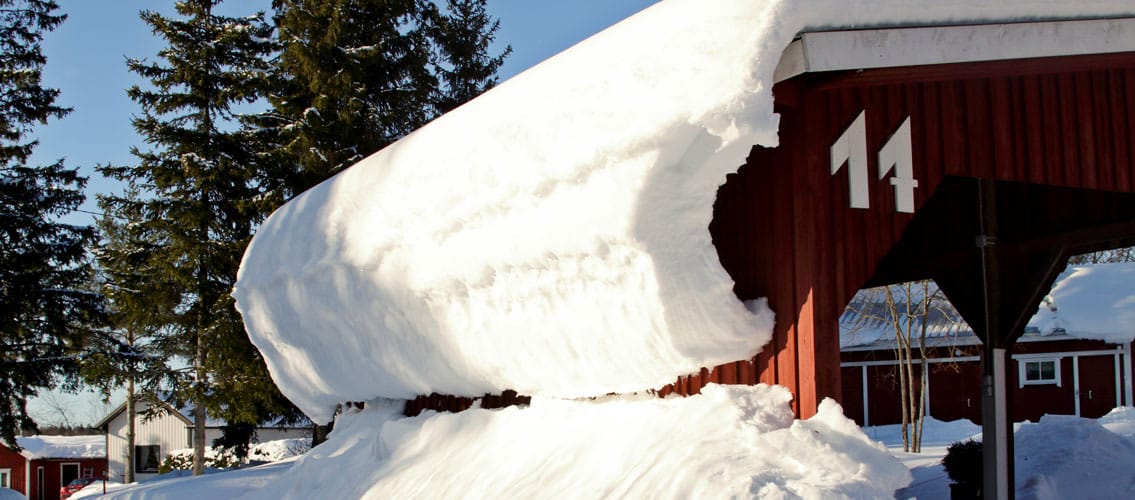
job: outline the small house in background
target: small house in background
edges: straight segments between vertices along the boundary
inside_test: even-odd
[[[69,484],[75,479],[84,478],[104,479],[107,468],[105,441],[102,435],[81,436],[19,436],[16,441],[23,450],[15,452],[0,443],[0,487],[9,488],[22,493],[30,500],[58,500],[61,486]]]
[[[1009,372],[1009,416],[1015,421],[1036,421],[1046,413],[1098,418],[1118,406],[1133,406],[1133,385],[1132,340],[1135,335],[1135,263],[1072,266],[1059,278],[1011,352]],[[861,294],[841,319],[841,360],[842,402],[845,414],[861,425],[887,425],[901,422],[900,391],[895,335],[891,323],[873,318],[865,321],[860,312],[878,308],[864,302]],[[913,383],[925,385],[927,415],[946,422],[962,418],[981,423],[981,342],[965,323],[941,313],[930,313],[927,333],[928,375],[923,378],[915,333]]]
[[[158,467],[165,458],[175,451],[193,447],[193,422],[191,409],[178,410],[164,401],[153,399],[143,399],[136,404],[134,459],[135,482],[155,477],[158,473]],[[128,452],[127,447],[127,421],[126,405],[124,401],[94,426],[105,431],[105,446],[107,451],[108,477],[119,481],[123,479]],[[311,424],[302,424],[291,426],[280,426],[264,424],[257,428],[255,440],[260,442],[291,438],[310,437]],[[221,436],[225,421],[209,418],[206,422],[206,447],[211,446],[213,441]],[[149,411],[152,405],[155,411]]]

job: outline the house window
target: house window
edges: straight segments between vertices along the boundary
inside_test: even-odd
[[[1019,377],[1021,386],[1028,385],[1060,385],[1060,364],[1058,359],[1034,359],[1032,360],[1020,360],[1020,370]]]
[[[136,473],[157,473],[160,461],[160,445],[142,445],[140,446],[135,446],[134,462],[135,466],[134,468]]]
[[[4,468],[0,470],[0,488],[11,488],[11,468]]]

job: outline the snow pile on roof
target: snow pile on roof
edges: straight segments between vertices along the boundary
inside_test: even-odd
[[[1036,424],[1025,423],[1015,432],[1016,474],[1016,494],[1018,498],[1058,499],[1065,498],[1130,498],[1132,490],[1132,470],[1135,470],[1135,439],[1112,432],[1095,420],[1063,415],[1046,415]]]
[[[57,458],[106,458],[106,439],[104,435],[59,436],[42,435],[38,436],[17,436],[17,443],[22,449],[21,454],[30,459]]]
[[[1077,338],[1094,339],[1117,343],[1130,343],[1135,337],[1135,263],[1109,263],[1091,265],[1071,266],[1062,274],[1042,303],[1037,314],[1030,321],[1030,325],[1034,325],[1043,333],[1049,333],[1060,329]]]
[[[1028,322],[1028,327],[1041,336],[1060,335],[1076,338],[1101,340],[1114,343],[1127,343],[1135,339],[1135,263],[1106,263],[1070,266],[1058,277],[1051,290],[1038,307],[1038,311]],[[856,347],[894,339],[894,328],[887,316],[879,289],[860,290],[840,319],[841,348]],[[948,313],[932,309],[927,330],[928,339],[951,336],[972,336],[972,330],[948,304],[944,297],[935,300],[932,307],[949,309]],[[904,313],[907,299],[904,286],[892,287],[899,313]],[[911,304],[920,304],[922,299],[921,286],[911,286]],[[922,323],[917,310],[911,324],[917,333]],[[931,294],[935,293],[937,286],[931,283]],[[901,326],[907,326],[904,319]]]
[[[913,330],[915,339],[920,338],[922,325],[922,310],[924,297],[930,296],[926,333],[928,338],[938,338],[953,335],[969,335],[973,332],[950,305],[944,294],[932,280],[924,290],[921,282],[910,283],[909,287],[902,284],[889,286],[894,307],[893,312],[887,303],[886,292],[888,287],[877,287],[858,291],[839,319],[841,348],[856,347],[894,340],[894,327],[891,317],[897,313],[902,328]],[[908,304],[911,309],[908,317]]]
[[[700,395],[687,398],[613,398],[593,402],[535,399],[530,407],[495,410],[474,409],[455,414],[428,412],[416,417],[402,418],[400,402],[369,401],[365,410],[341,414],[328,441],[312,449],[277,478],[258,488],[248,488],[242,498],[553,498],[726,498],[749,497],[792,498],[884,498],[909,481],[908,471],[880,445],[871,441],[829,400],[814,418],[795,422],[788,405],[790,394],[779,386],[710,386]],[[212,498],[208,483],[233,472],[185,484],[186,494]],[[173,484],[166,489],[145,491],[155,497],[182,498]],[[140,498],[143,491],[126,489],[117,498]]]
[[[752,144],[776,146],[778,117],[773,113],[771,86],[781,53],[797,33],[807,29],[1077,16],[1135,11],[1128,1],[1019,0],[1015,1],[864,0],[852,7],[845,1],[670,0],[661,2],[514,78],[289,202],[263,224],[245,255],[234,294],[251,336],[283,392],[312,418],[327,422],[335,403],[379,397],[404,398],[434,392],[473,396],[508,389],[539,396],[578,397],[656,388],[698,368],[753,356],[769,338],[772,315],[761,302],[746,308],[736,299],[707,232],[717,188],[743,162]]]

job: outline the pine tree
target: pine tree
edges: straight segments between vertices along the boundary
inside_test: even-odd
[[[73,374],[75,352],[81,347],[84,333],[102,312],[98,295],[89,291],[90,267],[84,248],[94,237],[92,228],[60,222],[60,218],[78,208],[84,198],[82,191],[86,181],[74,168],[66,168],[61,160],[46,166],[33,166],[28,163],[37,142],[28,137],[34,126],[65,115],[71,110],[54,104],[60,91],[41,86],[41,74],[46,61],[40,46],[43,36],[61,24],[65,19],[55,2],[46,0],[0,0],[0,436],[7,445],[15,447],[14,436],[19,427],[35,427],[26,410],[27,398],[53,386],[62,374]]]
[[[434,106],[437,112],[446,113],[495,86],[497,72],[504,60],[511,51],[511,47],[506,47],[500,55],[490,57],[489,50],[500,22],[487,14],[485,0],[447,0],[448,14],[438,12],[434,7],[431,37],[436,47],[437,59],[434,65],[442,83],[434,99]]]
[[[162,342],[172,340],[163,337],[162,327],[171,320],[169,314],[176,309],[179,298],[176,286],[168,281],[168,273],[155,267],[155,252],[161,248],[161,241],[151,226],[143,223],[142,214],[145,206],[136,187],[132,187],[122,196],[100,197],[100,206],[104,213],[114,213],[114,217],[106,214],[97,221],[101,240],[94,250],[97,260],[102,292],[108,303],[108,326],[90,338],[80,367],[84,380],[108,396],[112,390],[125,386],[127,419],[125,468],[123,482],[134,482],[134,456],[136,404],[141,393],[154,394],[163,378],[171,372],[165,358],[160,355]]]
[[[277,69],[280,88],[269,99],[273,106],[271,126],[278,132],[277,140],[281,155],[276,161],[280,170],[274,174],[282,181],[287,197],[303,191],[389,144],[425,123],[433,116],[430,99],[438,80],[430,70],[431,54],[427,12],[420,0],[279,0],[277,7],[277,29],[282,48]]]
[[[258,418],[286,402],[272,382],[257,350],[250,344],[230,294],[240,259],[255,227],[265,210],[252,166],[256,165],[252,134],[241,125],[242,117],[232,109],[238,104],[255,102],[263,93],[268,54],[272,53],[271,28],[261,14],[238,18],[219,16],[213,11],[219,0],[185,0],[175,3],[177,17],[167,17],[152,11],[142,11],[141,18],[169,45],[159,52],[160,62],[128,59],[128,68],[149,81],[149,87],[134,86],[127,93],[143,110],[133,125],[145,139],[149,149],[134,148],[138,165],[100,167],[104,175],[130,182],[143,197],[134,204],[126,196],[106,199],[111,206],[135,206],[149,239],[157,244],[147,258],[146,267],[166,273],[160,281],[172,287],[177,298],[150,303],[158,329],[166,336],[162,354],[187,360],[188,369],[170,389],[174,406],[192,405],[194,420],[194,474],[203,473],[206,414],[234,422],[258,422]]]
[[[501,55],[489,56],[489,48],[499,23],[486,13],[485,0],[448,0],[448,12],[441,12],[433,2],[422,0],[280,0],[276,1],[278,36],[282,48],[277,67],[277,89],[269,99],[274,109],[259,122],[272,138],[271,178],[278,180],[277,201],[296,195],[397,140],[439,115],[482,93],[496,83],[496,72],[511,49],[507,47]]]

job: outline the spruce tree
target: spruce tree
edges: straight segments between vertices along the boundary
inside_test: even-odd
[[[169,274],[163,269],[154,267],[158,260],[153,257],[163,244],[160,237],[142,217],[145,206],[136,187],[131,187],[121,196],[100,197],[100,207],[106,214],[97,221],[101,240],[94,250],[97,260],[101,291],[107,302],[108,315],[106,327],[90,337],[80,368],[84,380],[108,397],[112,390],[126,387],[125,411],[127,416],[126,453],[123,483],[134,482],[134,457],[136,404],[142,394],[154,394],[165,376],[171,373],[165,357],[161,356],[162,343],[174,340],[163,335],[163,326],[171,321],[170,313],[177,308],[179,298],[178,287],[169,281]]]
[[[273,109],[258,122],[270,140],[270,168],[263,169],[276,183],[276,201],[298,194],[395,141],[444,112],[448,111],[495,85],[497,70],[511,49],[493,57],[488,51],[499,23],[486,13],[485,0],[448,0],[446,12],[429,0],[276,0],[277,33],[282,48],[276,69],[277,87],[269,99]]]
[[[159,61],[128,59],[129,69],[149,81],[148,87],[134,86],[127,93],[141,106],[142,114],[134,120],[134,127],[145,139],[148,149],[134,148],[138,165],[100,167],[104,175],[129,182],[140,191],[141,198],[131,202],[128,196],[106,198],[109,206],[134,206],[150,240],[156,243],[144,266],[166,273],[160,280],[174,289],[176,299],[151,302],[152,316],[167,339],[160,343],[164,355],[187,360],[188,370],[171,386],[171,404],[193,406],[194,475],[203,473],[206,414],[234,422],[257,422],[264,412],[279,409],[284,400],[269,377],[258,351],[250,344],[230,294],[240,260],[255,227],[265,210],[254,170],[253,134],[242,126],[242,117],[232,109],[238,104],[255,102],[263,93],[268,54],[272,53],[271,28],[261,14],[238,18],[219,16],[213,11],[219,0],[185,0],[175,3],[177,17],[167,17],[152,11],[142,11],[141,17],[168,45],[158,53]]]
[[[446,113],[496,85],[498,71],[504,60],[511,51],[511,47],[506,47],[500,55],[491,56],[489,50],[500,22],[487,14],[485,0],[447,0],[447,13],[438,13],[434,7],[431,35],[437,56],[434,64],[441,83],[434,98],[434,107],[438,113]]]
[[[60,91],[42,86],[41,75],[46,61],[40,46],[43,36],[61,24],[65,19],[55,2],[46,0],[0,0],[0,436],[7,445],[15,447],[14,436],[20,427],[35,427],[26,410],[27,398],[55,385],[60,375],[73,373],[73,360],[87,330],[101,312],[99,296],[89,291],[90,267],[84,248],[94,238],[91,227],[63,223],[60,218],[76,210],[84,199],[82,191],[86,180],[73,168],[65,167],[62,160],[43,166],[28,165],[37,142],[29,136],[34,126],[65,115],[71,110],[54,104]]]
[[[303,191],[391,143],[433,118],[430,99],[438,80],[431,70],[432,50],[428,33],[430,19],[421,0],[279,0],[277,7],[277,29],[282,48],[277,69],[280,87],[269,99],[273,107],[272,117],[279,147],[276,176],[283,182],[287,197]]]

